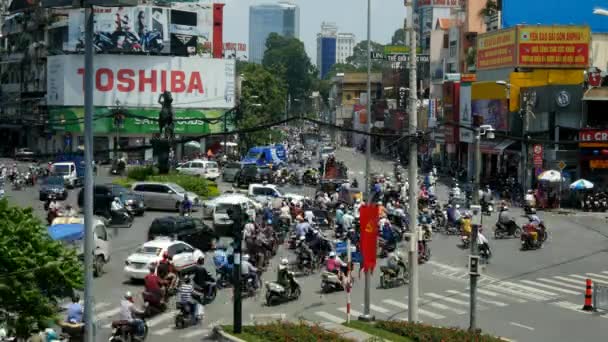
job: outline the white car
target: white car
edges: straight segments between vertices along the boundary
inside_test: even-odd
[[[219,167],[218,162],[199,159],[196,159],[191,161],[183,163],[176,168],[177,171],[184,174],[203,177],[213,181],[220,177]]]
[[[320,150],[320,156],[321,160],[324,160],[335,153],[335,148],[331,146],[323,146]]]
[[[172,257],[172,262],[177,271],[181,271],[190,269],[195,266],[199,257],[204,256],[203,252],[182,241],[176,240],[166,237],[160,237],[156,239],[146,242],[127,258],[124,269],[126,276],[130,279],[143,279],[149,272],[149,268],[156,265],[160,262],[165,251]]]
[[[227,212],[235,205],[241,205],[242,210],[246,212],[248,216],[255,220],[256,215],[256,211],[262,208],[261,204],[255,201],[249,197],[241,194],[231,194],[227,195],[224,195],[216,201],[213,213],[213,223],[216,233],[222,236],[228,236],[228,229],[231,229],[233,222]]]
[[[212,218],[214,210],[217,204],[227,199],[242,199],[250,202],[251,206],[257,210],[261,210],[262,206],[263,205],[243,194],[237,193],[226,193],[226,192],[221,195],[212,199],[207,200],[202,202],[202,208],[203,218],[206,219]]]

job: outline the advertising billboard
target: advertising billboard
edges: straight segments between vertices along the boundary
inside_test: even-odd
[[[194,7],[190,6],[181,6],[180,9],[172,9],[170,17],[171,49],[171,54],[182,55],[190,55],[195,53],[197,46],[208,46],[212,45],[213,25],[213,7],[210,5],[202,5]]]
[[[95,56],[95,83],[94,106],[114,106],[118,104],[125,107],[159,107],[158,98],[163,91],[171,91],[174,99],[173,106],[177,108],[234,108],[235,67],[234,60],[215,59],[195,57],[148,56],[126,55],[102,55]],[[83,94],[84,59],[82,55],[58,55],[48,57],[47,70],[47,102],[49,106],[82,106],[84,101]]]
[[[514,27],[513,29],[503,30],[481,35],[478,36],[477,47],[477,59],[476,66],[477,70],[492,69],[513,66],[516,60],[516,30]]]
[[[518,26],[518,66],[531,67],[574,68],[587,68],[589,64],[589,47],[591,35],[589,27],[583,26]]]
[[[590,28],[586,26],[538,26],[520,25],[516,27],[484,34],[478,36],[477,45],[477,70],[492,69],[508,67],[556,68],[585,69],[589,66],[589,46],[591,38]]]
[[[474,139],[472,130],[463,127],[471,127],[472,123],[471,95],[472,91],[470,83],[461,83],[460,90],[460,106],[459,110],[460,114],[460,142],[473,143]]]
[[[471,101],[471,110],[473,116],[482,116],[484,125],[491,125],[495,130],[504,131],[508,130],[508,99],[477,99]]]
[[[169,53],[169,9],[160,7],[143,6],[135,7],[95,7],[94,38],[95,49],[97,53],[112,52],[136,52]],[[84,47],[84,10],[80,9],[69,10],[68,21],[68,38],[64,46],[64,51],[82,51]]]
[[[447,7],[454,8],[463,7],[466,1],[462,0],[417,0],[415,5],[419,8],[424,7]]]

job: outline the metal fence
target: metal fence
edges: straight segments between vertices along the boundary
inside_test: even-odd
[[[601,310],[608,311],[608,286],[599,285],[594,282],[593,287],[593,308],[596,310]]]

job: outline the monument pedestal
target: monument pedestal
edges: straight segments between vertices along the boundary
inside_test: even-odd
[[[169,173],[170,169],[169,157],[171,146],[170,141],[166,139],[153,138],[151,141],[153,153],[153,157],[159,170],[159,174],[165,174]]]

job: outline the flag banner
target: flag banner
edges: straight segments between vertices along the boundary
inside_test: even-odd
[[[360,208],[360,246],[362,257],[361,269],[365,271],[373,271],[376,265],[377,249],[378,226],[379,216],[379,206],[375,205],[362,205]]]

